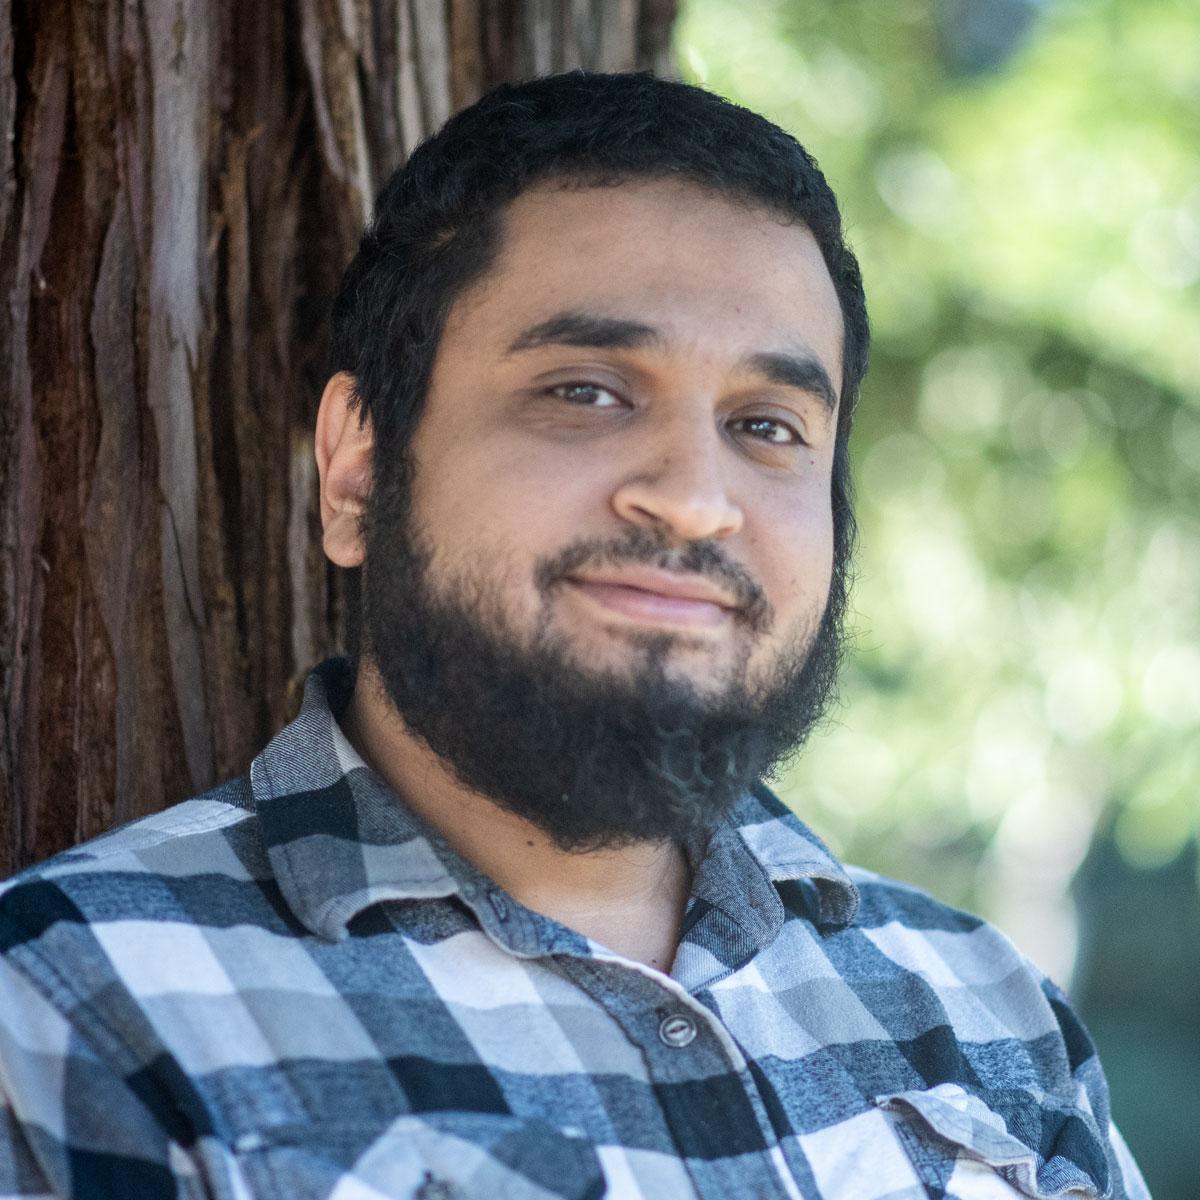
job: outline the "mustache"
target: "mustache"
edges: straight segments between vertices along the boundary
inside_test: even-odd
[[[736,603],[736,616],[758,634],[770,630],[774,614],[762,587],[745,568],[732,560],[715,540],[705,539],[677,545],[658,529],[634,527],[612,538],[578,539],[552,557],[540,561],[535,572],[535,581],[543,595],[569,576],[586,567],[610,567],[634,564],[654,566],[666,570],[704,575],[730,593]]]

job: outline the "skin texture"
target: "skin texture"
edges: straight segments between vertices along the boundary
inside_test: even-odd
[[[440,344],[426,405],[414,437],[414,518],[434,548],[430,579],[454,579],[485,570],[508,628],[527,632],[546,621],[581,666],[631,673],[650,650],[699,689],[718,689],[735,676],[764,680],[787,647],[816,626],[827,598],[832,568],[830,489],[843,331],[838,301],[818,248],[807,229],[684,183],[655,181],[589,189],[537,188],[516,199],[506,214],[500,258],[453,306]],[[343,727],[362,754],[453,846],[520,901],[633,958],[669,970],[690,880],[684,855],[672,842],[567,854],[537,828],[463,787],[422,741],[407,731],[366,659]],[[338,566],[360,566],[364,556],[360,522],[371,480],[371,436],[352,410],[349,377],[334,376],[322,400],[316,438],[325,552]],[[737,590],[681,571],[658,577],[590,568],[546,597],[537,585],[536,565],[581,538],[612,538],[631,528],[653,530],[672,544],[715,541],[762,603],[754,620]],[[628,323],[649,329],[631,338]]]

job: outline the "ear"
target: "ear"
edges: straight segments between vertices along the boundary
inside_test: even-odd
[[[327,382],[320,404],[315,428],[315,449],[320,483],[320,512],[323,528],[323,550],[334,564],[345,568],[360,567],[366,554],[360,527],[371,483],[373,443],[373,431],[369,419],[360,423],[360,411],[354,403],[354,377],[340,371]]]

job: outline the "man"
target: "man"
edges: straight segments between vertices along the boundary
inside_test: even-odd
[[[868,345],[862,286],[829,188],[804,150],[769,122],[696,89],[641,76],[569,75],[501,89],[449,122],[386,187],[334,311],[335,364],[315,430],[326,555],[361,578],[361,619],[352,661],[329,661],[310,676],[301,713],[257,758],[247,776],[25,873],[1,897],[0,1194],[61,1196],[667,1198],[1145,1197],[1144,1185],[1110,1121],[1106,1088],[1091,1045],[1060,993],[991,928],[905,887],[844,867],[761,786],[818,720],[834,680],[852,529],[845,447]]]

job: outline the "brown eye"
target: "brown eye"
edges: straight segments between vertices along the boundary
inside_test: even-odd
[[[735,428],[755,439],[774,445],[799,445],[805,441],[796,430],[786,423],[777,419],[768,417],[749,417],[734,422]]]
[[[610,389],[594,384],[581,382],[557,385],[549,390],[551,394],[571,404],[583,407],[608,408],[620,406],[623,402]]]

